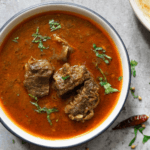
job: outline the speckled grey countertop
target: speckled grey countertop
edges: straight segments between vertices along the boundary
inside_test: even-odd
[[[142,101],[140,103],[138,99],[134,99],[130,92],[125,106],[116,121],[102,134],[97,137],[91,141],[81,145],[73,148],[69,148],[69,150],[85,150],[86,146],[91,150],[129,150],[131,149],[128,145],[130,141],[134,136],[134,130],[131,128],[123,130],[117,131],[112,131],[112,127],[122,120],[133,115],[140,114],[148,114],[149,116],[150,110],[150,93],[149,95],[150,87],[150,67],[149,69],[150,63],[150,34],[138,20],[134,14],[128,0],[65,0],[69,2],[77,3],[92,9],[97,12],[110,22],[121,36],[125,44],[129,54],[130,58],[138,61],[138,66],[136,67],[137,73],[136,78],[132,78],[131,86],[136,86],[136,93],[142,97]],[[0,0],[0,27],[11,17],[16,13],[21,10],[32,5],[44,2],[48,2],[48,0]],[[22,140],[14,136],[9,132],[0,124],[0,150],[29,150],[27,149],[36,150],[44,150],[47,148],[43,148],[30,144],[22,144]],[[146,144],[142,144],[142,140],[143,136],[139,134],[134,144],[138,144],[136,150],[150,150],[150,140]],[[149,121],[146,124],[147,126],[144,132],[145,134],[150,135],[150,126]],[[63,1],[61,0],[52,0],[55,1]],[[12,142],[13,138],[15,141],[15,143]]]

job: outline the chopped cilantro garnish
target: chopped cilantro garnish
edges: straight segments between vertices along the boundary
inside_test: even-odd
[[[50,47],[46,47],[42,45],[44,44],[41,42],[46,41],[49,39],[51,39],[51,38],[47,36],[43,36],[39,34],[39,28],[37,28],[36,31],[37,32],[31,35],[35,38],[31,41],[34,43],[39,43],[38,47],[42,52],[44,49],[48,49]]]
[[[36,30],[36,33],[38,36],[39,32],[39,26]]]
[[[104,87],[105,90],[105,94],[110,94],[110,93],[119,92],[119,90],[111,87],[111,84],[108,83],[106,77],[103,72],[102,69],[99,68],[97,65],[96,66],[99,70],[103,76],[103,78],[101,77],[99,79],[100,80],[100,85]],[[104,79],[103,79],[104,78]]]
[[[135,66],[137,66],[138,62],[134,61],[136,60],[131,60],[130,64],[131,66],[131,75],[132,73],[135,78],[136,74]]]
[[[121,75],[118,79],[118,81],[121,81],[123,78]]]
[[[113,59],[109,56],[105,54],[106,51],[101,47],[97,47],[96,44],[93,44],[94,51],[97,57],[98,57],[102,59],[103,59],[103,61],[107,64],[109,64],[109,60]],[[102,51],[102,53],[101,54],[97,51]],[[106,58],[107,58],[107,59],[106,60]]]
[[[96,49],[97,48],[96,44],[93,44],[93,48]]]
[[[100,59],[104,59],[103,60],[106,64],[110,64],[108,63],[110,62],[108,61],[112,59],[110,58],[112,57],[110,57],[105,54],[99,54],[96,50],[95,52],[97,57],[102,58]],[[108,58],[109,60],[108,60],[105,58]]]
[[[100,84],[100,85],[104,87],[105,91],[105,94],[111,94],[109,93],[119,92],[119,90],[111,87],[111,83],[110,85],[109,83],[105,81],[101,81]]]
[[[50,47],[45,48],[47,47],[44,47],[42,41],[40,41],[38,47],[42,52],[44,48],[45,49],[48,49]],[[43,41],[44,41],[44,40],[43,39]]]
[[[62,77],[63,80],[65,80],[71,76],[65,76],[67,77]]]
[[[28,95],[37,101],[38,101],[38,98],[32,95],[33,94],[28,94]]]
[[[17,41],[19,38],[20,37],[16,37],[16,39],[15,37],[13,41],[12,39],[13,42],[18,43],[18,41]]]
[[[42,108],[36,103],[31,102],[31,104],[35,105],[37,108],[37,110],[34,110],[39,113],[46,112],[47,114],[47,119],[50,125],[52,125],[52,123],[50,119],[50,114],[54,112],[58,112],[59,111],[55,108],[50,109],[43,107],[45,108]]]
[[[15,141],[15,140],[13,139],[12,141],[14,145]]]
[[[37,102],[32,102],[30,101],[31,104],[37,107],[36,113],[38,110],[40,110],[40,107]]]
[[[50,26],[51,32],[61,28],[61,24],[57,22],[56,22],[52,19],[53,20],[49,20],[49,24]]]
[[[143,135],[143,130],[146,128],[144,127],[140,128],[139,129],[140,133],[142,133]]]
[[[47,119],[50,125],[52,125],[52,123],[50,119],[50,114],[54,112],[58,112],[59,111],[55,108],[50,109],[43,107],[45,108],[40,108],[40,106],[38,106],[39,109],[35,111],[39,113],[46,112],[47,114]]]
[[[38,113],[46,112],[47,114],[47,119],[50,125],[52,125],[52,123],[50,119],[50,114],[54,112],[55,112],[59,111],[55,108],[50,109],[46,108],[47,107],[42,108],[38,105],[38,101],[37,97],[33,96],[30,94],[28,95],[36,100],[36,102],[30,102],[31,104],[37,107],[37,109],[35,111]]]
[[[143,138],[143,144],[147,142],[149,139],[150,141],[150,136],[144,135],[143,133],[143,129],[144,131],[145,127],[143,127],[140,125],[134,127],[134,132],[135,136],[131,141],[129,144],[130,147],[133,143],[134,143],[137,136],[137,132],[139,131],[144,137]]]
[[[22,140],[22,144],[26,144],[28,142],[26,142]]]
[[[143,142],[143,144],[147,142],[149,139],[150,141],[150,136],[144,135]]]
[[[105,81],[107,81],[106,77],[101,68],[100,69],[96,63],[96,68],[100,71],[103,77],[103,78],[101,76],[99,79],[101,81],[103,81],[103,79],[104,78]]]
[[[97,47],[96,44],[93,44],[94,51],[95,49],[96,51],[99,50],[105,52],[105,50],[101,47]]]
[[[103,72],[100,68],[98,68],[102,75],[103,75],[105,82],[107,80],[106,77]],[[101,81],[101,80],[100,79],[100,81]]]
[[[138,96],[135,96],[134,92],[131,90],[131,94],[132,94],[134,98],[138,98]]]
[[[101,77],[98,78],[100,79],[98,80],[103,81],[103,78]]]
[[[134,89],[133,91],[131,87],[130,86],[131,94],[132,94],[134,98],[138,98],[138,96],[135,96],[134,91]]]
[[[141,126],[142,125],[139,125],[134,127],[134,132],[135,136],[131,141],[129,144],[130,147],[133,143],[134,143],[137,136],[137,133],[139,129]]]
[[[131,141],[129,144],[130,147],[135,141],[137,134],[138,129],[134,128],[134,132],[135,136]]]

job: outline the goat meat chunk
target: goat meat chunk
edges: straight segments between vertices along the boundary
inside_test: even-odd
[[[76,87],[81,84],[86,80],[90,78],[90,76],[91,76],[89,72],[84,65],[78,66],[80,65],[71,66],[67,63],[65,63],[62,68],[61,68],[55,73],[53,77],[55,81],[55,87],[59,96],[63,95],[69,91],[73,90]],[[66,79],[64,78],[67,77]]]
[[[75,96],[73,101],[65,107],[65,113],[68,114],[69,118],[72,120],[80,121],[83,122],[90,119],[94,116],[94,110],[93,110],[99,103],[99,95],[98,90],[99,92],[99,87],[97,83],[92,79],[92,78],[84,82],[84,86],[79,90],[78,89],[78,94]]]
[[[69,54],[73,52],[73,50],[72,46],[69,45],[67,41],[61,38],[55,34],[53,34],[53,39],[59,43],[63,44],[62,45],[62,50],[60,56],[59,55],[57,59],[60,60],[65,61],[65,63],[68,59]]]
[[[38,60],[32,57],[31,57],[28,62],[28,63],[25,64],[25,71],[26,69],[25,76],[24,85],[27,90],[29,94],[31,94],[36,97],[42,97],[49,94],[49,80],[53,73],[53,68],[49,62],[45,59],[41,60]]]

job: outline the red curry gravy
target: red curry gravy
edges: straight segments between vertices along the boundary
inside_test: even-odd
[[[117,103],[120,95],[119,91],[111,94],[105,94],[104,87],[100,87],[100,103],[94,110],[95,114],[93,118],[83,123],[70,120],[63,110],[68,102],[68,100],[59,98],[55,90],[51,88],[49,95],[39,99],[39,105],[42,107],[47,107],[51,108],[56,107],[59,111],[51,114],[52,125],[51,127],[46,118],[46,113],[39,114],[33,110],[37,109],[29,102],[33,100],[29,96],[23,84],[25,71],[24,65],[26,64],[31,56],[37,59],[46,59],[51,61],[56,71],[63,66],[64,62],[51,59],[54,54],[61,54],[62,46],[55,41],[49,40],[43,43],[44,46],[49,48],[41,52],[36,43],[32,43],[33,38],[32,35],[39,26],[39,33],[44,36],[48,36],[52,37],[53,34],[57,34],[75,48],[74,52],[69,57],[67,62],[71,65],[82,65],[84,64],[91,73],[97,83],[100,82],[96,79],[103,76],[102,75],[99,70],[98,71],[93,63],[97,58],[92,49],[94,44],[105,49],[107,55],[112,57],[112,61],[108,64],[103,61],[100,62],[99,66],[103,71],[112,87],[121,90],[122,85],[122,81],[118,81],[118,77],[122,75],[122,70],[121,59],[117,50],[117,49],[109,35],[98,25],[90,19],[79,15],[67,12],[49,12],[47,13],[37,15],[24,21],[9,33],[7,37],[0,48],[0,104],[2,108],[12,121],[18,126],[27,132],[38,137],[48,139],[62,139],[74,137],[90,131],[97,127],[99,125],[103,123],[113,110]],[[50,31],[50,27],[48,23],[50,19],[53,19],[61,24],[61,29],[51,32]],[[15,37],[19,37],[18,44],[12,41]]]

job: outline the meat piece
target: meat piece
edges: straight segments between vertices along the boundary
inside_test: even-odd
[[[67,61],[69,53],[69,47],[65,45],[63,45],[61,54],[59,55],[58,60]]]
[[[77,86],[81,84],[86,80],[90,78],[90,74],[84,65],[78,66],[80,65],[71,66],[67,63],[65,63],[62,68],[61,68],[55,73],[53,77],[55,81],[55,86],[57,91],[60,96],[66,93],[71,90],[72,90]],[[64,80],[62,77],[68,77],[68,78]]]
[[[78,95],[74,98],[73,102],[70,102],[65,108],[65,113],[67,113],[70,119],[73,120],[84,122],[86,120],[87,120],[91,119],[94,115],[94,110],[93,110],[99,103],[99,95],[98,90],[99,92],[99,86],[95,83],[93,79],[90,79],[84,82],[84,86],[79,90],[78,91]]]
[[[51,76],[53,73],[53,68],[49,62],[45,59],[41,60],[38,60],[32,57],[31,57],[28,62],[28,63],[25,64],[25,68],[26,72],[24,78],[25,76],[24,85],[27,90],[29,94],[31,94],[36,97],[42,97],[49,94],[49,80]]]
[[[58,42],[62,44],[62,50],[60,56],[58,56],[57,60],[58,58],[58,60],[67,61],[69,54],[69,53],[73,52],[73,48],[68,44],[69,43],[55,34],[53,34],[54,39],[53,37],[53,39]]]
[[[64,45],[68,45],[68,42],[59,37],[58,35],[54,34],[53,33],[54,40],[58,42],[63,44]]]

